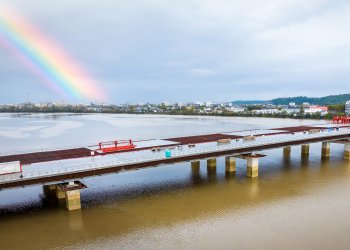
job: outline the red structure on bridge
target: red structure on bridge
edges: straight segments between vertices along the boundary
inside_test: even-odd
[[[137,146],[135,145],[134,145],[131,139],[127,140],[123,140],[119,141],[101,142],[99,144],[99,150],[100,150],[104,153],[109,153],[117,151],[121,151],[133,149]]]
[[[334,116],[333,119],[333,123],[340,124],[345,124],[350,123],[350,116]]]

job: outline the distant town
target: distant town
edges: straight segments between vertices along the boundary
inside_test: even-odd
[[[72,104],[61,102],[54,103],[48,102],[34,103],[30,102],[15,104],[4,104],[0,105],[0,112],[17,113],[55,113],[59,112],[86,113],[105,113],[148,114],[186,115],[203,115],[226,116],[264,117],[297,118],[302,119],[306,118],[313,119],[330,119],[334,116],[342,116],[350,114],[350,100],[342,104],[320,105],[312,105],[307,102],[299,103],[291,102],[287,105],[279,105],[268,103],[255,103],[252,101],[248,104],[235,104],[235,102],[227,102],[217,103],[208,101],[206,102],[182,103],[169,103],[165,102],[158,104],[145,103],[133,104],[96,104],[92,103],[88,104]]]

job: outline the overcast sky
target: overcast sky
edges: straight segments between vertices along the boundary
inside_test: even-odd
[[[247,0],[243,1],[227,0],[112,0],[62,0],[58,1],[40,0],[0,0],[0,9],[5,5],[10,5],[31,20],[44,33],[59,44],[94,77],[102,89],[108,93],[108,102],[120,103],[129,102],[198,101],[227,101],[243,99],[270,99],[275,97],[304,95],[315,96],[344,93],[350,93],[349,83],[350,69],[350,1],[334,0]],[[16,57],[4,48],[0,46],[0,103],[18,102],[25,101],[29,98],[33,101],[60,100],[64,98],[41,83],[39,78],[17,61]]]

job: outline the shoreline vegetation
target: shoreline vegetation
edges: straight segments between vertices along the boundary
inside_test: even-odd
[[[256,113],[257,109],[263,108],[263,105],[248,105],[244,107],[244,111],[236,112],[230,110],[226,108],[218,108],[207,111],[201,107],[197,108],[192,106],[177,107],[176,109],[170,108],[163,104],[152,109],[140,108],[136,105],[120,106],[111,105],[109,106],[96,106],[74,105],[65,105],[67,106],[56,105],[41,107],[25,105],[23,106],[8,106],[0,108],[0,113],[66,113],[89,114],[143,114],[166,115],[180,115],[203,116],[240,117],[253,117],[276,118],[307,119],[331,120],[335,116],[344,116],[344,105],[341,104],[337,105],[328,105],[328,114],[322,114],[318,112],[314,113],[305,113],[302,106],[296,113],[287,113],[280,107],[281,112],[273,113]]]

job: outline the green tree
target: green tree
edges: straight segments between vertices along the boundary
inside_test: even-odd
[[[300,115],[304,115],[305,111],[304,105],[302,103],[300,106],[300,110],[299,111]]]

